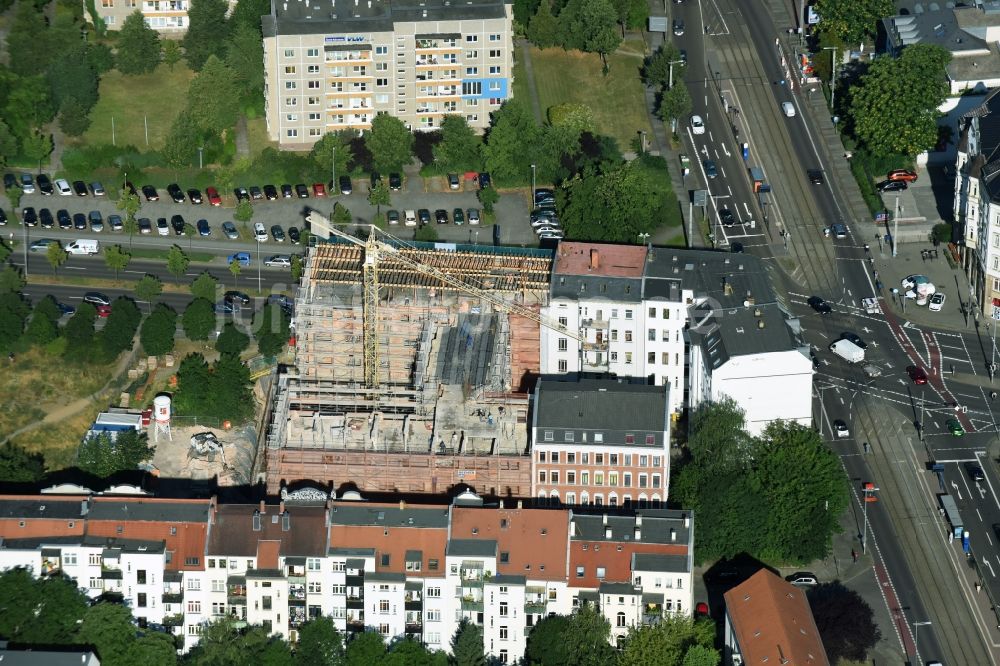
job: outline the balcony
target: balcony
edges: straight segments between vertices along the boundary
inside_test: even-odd
[[[582,320],[581,321],[581,328],[606,329],[610,327],[610,322],[602,318],[587,318]]]
[[[589,340],[581,342],[581,348],[586,352],[607,352],[609,344],[607,339],[590,341]]]
[[[302,582],[290,584],[288,592],[289,600],[304,600],[306,597],[306,588],[303,577]]]
[[[164,616],[162,623],[165,626],[171,627],[182,626],[184,622],[184,617],[182,613],[178,613],[172,615]]]
[[[482,612],[484,609],[484,604],[482,599],[477,599],[471,596],[466,596],[462,598],[461,605],[461,611],[475,611]]]
[[[161,597],[162,603],[174,603],[178,604],[183,603],[183,593],[164,593]]]
[[[414,637],[419,639],[421,637],[423,630],[423,624],[419,622],[413,623],[407,622],[405,625],[405,633],[409,636]]]
[[[544,614],[546,610],[546,602],[539,600],[532,600],[530,601],[526,601],[524,609],[525,613],[536,614]]]

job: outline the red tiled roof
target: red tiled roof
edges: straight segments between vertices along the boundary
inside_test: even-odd
[[[588,541],[574,540],[571,545],[570,556],[570,586],[590,588],[597,587],[603,582],[631,582],[631,568],[632,554],[645,553],[667,555],[687,555],[687,544],[670,544],[603,541]],[[605,569],[604,578],[598,579],[596,573],[599,566]],[[584,577],[577,577],[575,573],[578,566],[584,567]]]
[[[208,544],[208,554],[215,555],[257,557],[260,541],[275,541],[281,544],[279,551],[280,556],[321,557],[326,556],[326,506],[287,505],[289,530],[284,530],[279,506],[267,505],[260,517],[260,530],[254,530],[254,512],[260,509],[258,505],[239,504],[235,505],[219,505],[215,513]]]
[[[805,594],[801,589],[788,583],[766,569],[761,569],[748,580],[724,594],[728,616],[746,664],[787,664],[791,666],[830,666]]]
[[[647,246],[633,245],[617,245],[581,242],[564,241],[559,243],[553,274],[574,275],[593,275],[613,277],[642,277],[647,254]]]
[[[279,569],[279,556],[281,545],[281,541],[260,540],[257,544],[257,569]]]
[[[568,574],[566,552],[569,541],[569,512],[538,509],[489,509],[455,506],[452,512],[451,539],[474,539],[497,540],[499,554],[508,553],[509,561],[505,563],[498,561],[498,574],[521,575],[540,580],[566,580]]]
[[[446,573],[445,568],[445,556],[447,540],[447,530],[443,528],[422,528],[395,526],[351,525],[335,524],[329,528],[329,544],[331,548],[374,548],[376,552],[375,561],[375,570],[381,572],[405,573],[405,559],[406,551],[422,551],[421,569],[421,575],[425,577],[444,577]],[[381,563],[383,555],[389,555],[389,565],[383,567]],[[437,570],[432,570],[429,564],[432,559],[437,561]]]

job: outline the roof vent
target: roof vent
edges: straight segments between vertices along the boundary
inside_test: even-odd
[[[634,539],[637,541],[641,540],[641,528],[637,526],[634,530]]]
[[[290,530],[290,515],[286,510],[282,515],[282,531],[286,532]]]
[[[762,314],[762,310],[761,312],[760,308],[755,308],[754,311],[754,316],[759,318]]]
[[[738,327],[735,329],[738,334],[743,334],[744,332],[744,328],[742,327]]]
[[[757,323],[757,328],[760,329],[764,329],[765,327],[765,322],[762,320],[758,320]]]
[[[255,510],[253,517],[253,531],[261,531],[262,527],[261,522],[261,515],[259,511]]]
[[[611,527],[606,527],[605,530],[605,538],[610,540],[612,537],[612,531]]]
[[[425,18],[427,17],[427,10],[425,9],[423,10],[422,11],[422,17]]]
[[[674,528],[670,528],[670,538],[671,542],[676,541],[676,531]]]

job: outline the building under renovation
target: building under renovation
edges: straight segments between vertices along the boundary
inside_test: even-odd
[[[465,483],[480,493],[499,496],[528,496],[531,487],[530,460],[527,454],[528,392],[539,368],[540,309],[548,294],[552,254],[546,250],[469,245],[366,241],[340,237],[309,250],[295,311],[295,365],[279,376],[267,433],[267,484],[269,493],[304,479],[337,487],[350,483],[370,492],[439,493]]]

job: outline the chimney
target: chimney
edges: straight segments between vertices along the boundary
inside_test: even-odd
[[[259,513],[263,514],[266,513],[265,501],[261,500],[259,504]]]
[[[284,510],[281,515],[282,517],[282,531],[286,532],[290,530],[290,514]]]
[[[600,264],[599,251],[596,249],[590,249],[590,270],[595,270],[599,268]]]
[[[641,539],[641,529],[638,525],[634,529],[634,540],[636,541],[640,541]]]
[[[261,515],[260,511],[255,511],[253,515],[253,531],[258,532],[262,529]]]
[[[519,510],[523,508],[523,502],[520,498],[517,502],[517,509]]]
[[[399,508],[402,512],[406,509],[406,503],[405,499],[401,499],[399,502]]]
[[[670,528],[670,539],[672,542],[676,541],[676,531],[674,528]]]
[[[281,500],[279,504],[279,514],[284,514],[285,512],[285,504],[284,500]]]
[[[605,530],[605,538],[609,540],[612,538],[612,531],[611,527],[606,527]]]
[[[683,523],[685,528],[689,528],[690,524],[690,519],[688,515],[684,513],[683,518]]]

